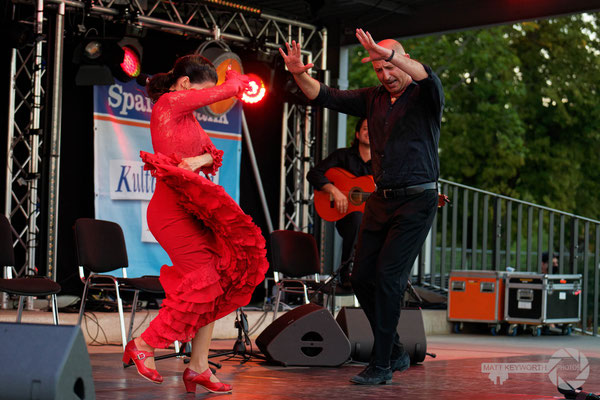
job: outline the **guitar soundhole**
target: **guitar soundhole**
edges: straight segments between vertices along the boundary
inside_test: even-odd
[[[363,203],[362,194],[362,190],[358,187],[354,187],[350,189],[348,197],[349,197],[349,201],[352,205],[357,206],[361,205]]]

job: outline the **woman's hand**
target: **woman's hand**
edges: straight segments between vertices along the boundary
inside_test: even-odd
[[[232,69],[227,69],[225,77],[226,78],[225,83],[236,86],[236,96],[238,97],[242,96],[243,92],[249,87],[249,82],[250,82],[249,78],[245,75],[243,75],[236,71]]]
[[[178,165],[179,168],[185,169],[194,172],[203,167],[212,165],[213,161],[213,156],[209,153],[205,153],[201,155],[193,157],[182,158],[182,161]]]
[[[356,31],[356,36],[360,43],[365,49],[369,53],[369,57],[363,58],[361,63],[364,63],[383,60],[387,60],[392,54],[392,50],[383,47],[377,44],[373,39],[369,32],[366,32],[359,28]]]
[[[311,63],[305,65],[302,61],[300,44],[293,40],[291,46],[286,41],[287,55],[283,49],[279,48],[279,51],[289,71],[294,75],[300,75],[307,71],[315,65]]]

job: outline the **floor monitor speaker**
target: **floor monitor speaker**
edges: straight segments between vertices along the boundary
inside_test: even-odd
[[[329,311],[320,306],[310,303],[298,307],[286,313],[271,323],[256,339],[256,343],[260,350],[264,353],[268,360],[291,366],[339,366],[350,358],[350,343]]]
[[[79,326],[4,323],[0,323],[0,399],[37,399],[41,400],[52,399],[95,399],[95,394],[90,360],[85,341]]]
[[[351,344],[351,356],[354,361],[369,362],[374,340],[371,328],[368,320],[362,309],[363,308],[342,307],[336,319],[342,330],[348,338]],[[413,364],[424,361],[427,346],[423,320],[420,308],[403,308],[401,312],[400,319],[397,328],[400,340],[409,354]]]

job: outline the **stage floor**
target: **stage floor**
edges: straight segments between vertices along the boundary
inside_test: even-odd
[[[585,391],[600,393],[600,337],[564,336],[547,336],[535,337],[524,335],[515,337],[468,334],[428,336],[428,352],[437,354],[436,358],[427,357],[421,365],[413,366],[405,372],[394,374],[393,385],[359,386],[347,381],[364,367],[356,364],[348,364],[337,368],[272,366],[257,358],[242,364],[239,356],[228,360],[224,357],[213,359],[223,364],[217,374],[222,381],[234,385],[233,393],[226,395],[211,394],[198,387],[197,395],[186,394],[180,376],[186,366],[181,359],[172,358],[158,361],[158,368],[164,378],[163,385],[154,384],[140,377],[133,366],[123,370],[121,360],[122,354],[119,346],[89,346],[97,399],[187,399],[225,396],[229,399],[345,399],[415,399],[562,399],[552,380],[553,374],[541,369],[550,365],[557,365],[552,369],[556,376],[569,382],[582,381]],[[482,372],[485,363],[501,364],[492,367],[506,371],[511,370],[502,384],[492,382],[489,372]],[[231,350],[233,340],[214,340],[215,349]],[[563,349],[574,349],[569,353],[560,351]]]

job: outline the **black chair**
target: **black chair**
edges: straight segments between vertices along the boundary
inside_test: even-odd
[[[59,325],[58,310],[56,296],[61,290],[61,286],[52,280],[45,277],[37,276],[28,276],[21,278],[13,278],[13,273],[15,261],[11,226],[6,216],[0,214],[0,264],[4,270],[4,278],[0,279],[0,291],[19,296],[18,313],[16,322],[20,323],[21,321],[24,303],[24,298],[28,296],[51,296],[51,305],[53,316],[53,321],[55,325]]]
[[[277,319],[277,315],[282,293],[286,292],[288,293],[303,294],[306,305],[310,302],[309,293],[319,284],[320,264],[320,260],[316,242],[313,236],[307,233],[287,230],[276,230],[271,233],[270,238],[272,261],[276,292],[276,300],[274,306],[273,320]]]
[[[118,224],[113,222],[88,218],[78,218],[75,224],[75,239],[80,278],[85,283],[77,324],[81,324],[87,299],[90,289],[114,290],[116,294],[120,323],[123,348],[131,338],[133,330],[137,300],[140,291],[146,292],[158,295],[164,295],[164,291],[157,276],[146,276],[138,278],[127,278],[126,270],[128,263],[126,247],[123,233],[121,228]],[[129,331],[126,337],[121,291],[134,291]],[[122,277],[117,277],[106,273],[118,270],[122,271]],[[85,275],[86,269],[89,274]]]

